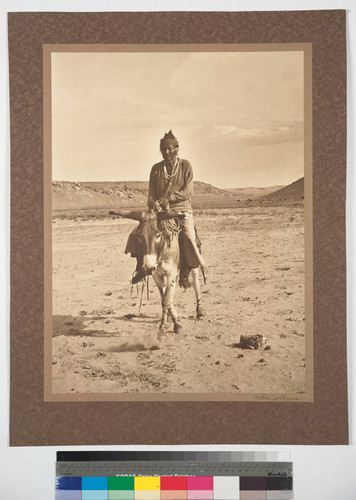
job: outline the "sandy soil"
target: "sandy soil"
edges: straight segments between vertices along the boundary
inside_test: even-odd
[[[203,320],[196,320],[194,291],[177,289],[175,302],[184,327],[178,335],[170,328],[166,337],[158,345],[157,336],[161,310],[158,290],[151,278],[148,303],[145,289],[139,314],[140,292],[135,286],[131,297],[129,281],[136,262],[123,252],[128,233],[136,224],[130,220],[53,220],[53,393],[217,393],[245,394],[252,393],[305,393],[304,258],[304,229],[303,206],[249,207],[232,210],[206,210],[197,212],[195,218],[203,244],[203,254],[207,264],[208,283],[202,286],[202,298],[206,315]],[[248,350],[237,347],[241,335],[263,334],[268,342],[259,350]]]

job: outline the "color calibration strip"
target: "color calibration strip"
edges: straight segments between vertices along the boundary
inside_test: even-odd
[[[232,453],[202,452],[143,452],[57,452],[56,480],[56,500],[289,500],[293,498],[292,483],[292,464],[289,460],[289,452],[275,452],[271,455],[261,452]],[[258,457],[260,461],[253,461]]]
[[[284,478],[249,476],[245,477],[231,476],[171,477],[102,477],[63,477],[57,477],[56,500],[289,500],[293,498],[292,485],[292,478]]]

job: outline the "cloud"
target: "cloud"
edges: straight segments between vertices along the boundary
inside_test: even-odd
[[[215,125],[212,134],[215,137],[215,141],[231,142],[243,149],[248,149],[273,144],[278,144],[286,142],[303,141],[304,133],[303,120],[294,120],[296,121],[285,122],[272,122],[263,127],[258,128],[254,127],[248,128],[244,128],[231,125]]]
[[[169,86],[171,93],[181,105],[193,108],[207,120],[214,118],[222,124],[221,118],[235,117],[235,123],[227,122],[229,124],[236,124],[236,120],[244,121],[249,118],[253,118],[256,124],[260,120],[290,120],[298,118],[303,107],[303,57],[301,52],[234,52],[216,52],[214,53],[194,53],[182,60],[172,74]]]

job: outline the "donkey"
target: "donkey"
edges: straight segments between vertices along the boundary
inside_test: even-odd
[[[182,326],[178,314],[174,305],[174,295],[178,277],[180,262],[180,247],[178,238],[179,232],[179,220],[185,216],[171,212],[119,212],[109,211],[110,215],[114,215],[139,221],[139,225],[136,231],[136,234],[140,241],[140,245],[143,257],[143,266],[146,271],[150,271],[161,295],[162,315],[159,329],[164,334],[167,330],[168,326],[167,321],[170,314],[174,325],[174,332],[178,333]],[[198,269],[191,269],[192,284],[195,292],[197,319],[201,318],[204,314],[202,309]]]

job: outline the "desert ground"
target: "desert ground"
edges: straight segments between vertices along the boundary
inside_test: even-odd
[[[184,328],[175,335],[172,323],[164,339],[157,340],[161,311],[159,292],[151,277],[148,292],[140,286],[131,288],[130,281],[136,261],[124,253],[127,236],[136,222],[108,217],[53,218],[53,298],[52,380],[54,393],[111,393],[242,394],[303,394],[305,390],[304,253],[304,211],[302,202],[268,206],[262,204],[224,209],[203,209],[195,211],[195,220],[203,245],[202,250],[206,263],[207,283],[201,286],[205,318],[197,320],[195,316],[195,299],[193,289],[176,289],[175,302]],[[267,342],[258,350],[242,349],[240,335],[263,335]]]

